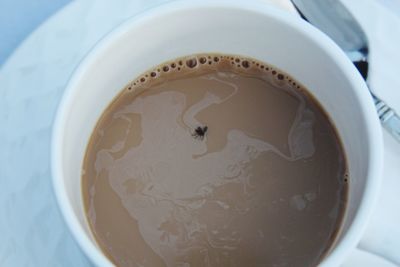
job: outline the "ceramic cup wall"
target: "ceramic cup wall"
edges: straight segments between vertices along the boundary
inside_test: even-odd
[[[333,120],[343,142],[349,165],[350,181],[348,206],[340,233],[334,245],[320,266],[338,266],[360,239],[371,211],[378,192],[382,165],[382,151],[381,130],[372,101],[365,83],[350,62],[340,50],[329,38],[299,19],[264,4],[253,2],[204,0],[200,2],[186,1],[179,1],[157,7],[129,20],[117,28],[97,45],[82,62],[71,78],[59,108],[54,127],[52,146],[52,167],[54,187],[60,208],[71,231],[79,244],[92,261],[99,266],[112,266],[111,262],[104,256],[91,233],[84,211],[81,193],[81,169],[86,146],[96,123],[105,108],[126,84],[151,67],[168,60],[195,53],[215,52],[253,57],[271,64],[288,73],[306,86],[320,102]]]

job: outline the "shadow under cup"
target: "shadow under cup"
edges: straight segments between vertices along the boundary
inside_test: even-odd
[[[79,244],[93,262],[99,266],[112,266],[95,241],[87,221],[83,203],[81,185],[81,170],[87,143],[99,118],[112,99],[120,92],[125,85],[145,71],[163,62],[190,54],[211,53],[236,54],[254,58],[273,65],[289,74],[304,85],[309,91],[322,105],[334,123],[344,147],[348,162],[350,180],[348,202],[342,226],[334,244],[320,266],[338,266],[360,239],[378,192],[382,163],[382,151],[381,130],[371,98],[364,82],[351,63],[334,43],[327,37],[296,17],[260,3],[217,1],[206,0],[200,2],[180,1],[158,7],[133,18],[120,26],[99,43],[78,67],[70,81],[60,106],[54,127],[52,146],[52,166],[54,187],[60,208],[71,231]]]

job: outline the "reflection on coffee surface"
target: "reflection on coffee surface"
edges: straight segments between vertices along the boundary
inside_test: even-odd
[[[103,113],[91,137],[84,160],[82,181],[84,202],[88,220],[95,238],[106,255],[118,266],[316,266],[331,246],[340,227],[346,204],[347,190],[347,168],[344,153],[334,127],[317,102],[289,75],[271,66],[251,58],[216,54],[205,54],[186,57],[162,64],[140,76],[125,88]]]

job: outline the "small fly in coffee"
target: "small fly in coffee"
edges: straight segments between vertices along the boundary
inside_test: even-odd
[[[203,127],[199,126],[194,130],[194,134],[193,132],[192,136],[197,139],[203,140],[208,129],[208,127],[206,126]]]

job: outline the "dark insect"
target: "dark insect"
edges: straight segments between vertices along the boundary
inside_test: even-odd
[[[198,126],[194,131],[195,132],[191,135],[195,138],[198,139],[203,140],[206,133],[208,129],[208,127],[206,126],[202,127]]]

